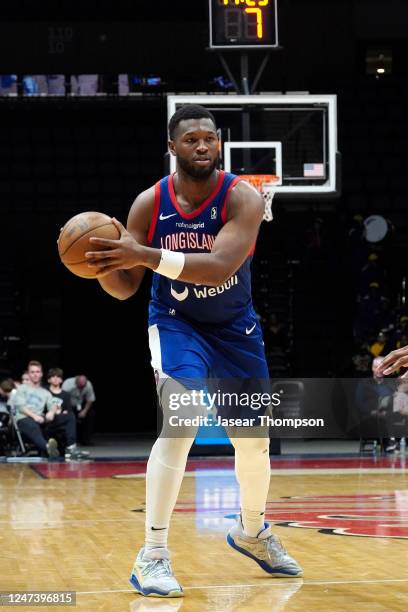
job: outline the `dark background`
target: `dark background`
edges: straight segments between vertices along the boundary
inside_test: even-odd
[[[30,357],[40,359],[46,368],[60,365],[68,377],[84,371],[94,383],[98,402],[98,431],[152,431],[155,427],[154,392],[146,334],[149,273],[140,294],[125,302],[118,302],[103,292],[96,282],[77,279],[59,264],[56,245],[59,227],[76,212],[99,209],[124,221],[135,195],[163,176],[166,135],[166,92],[214,92],[213,77],[224,74],[217,54],[208,52],[207,0],[167,2],[41,1],[16,1],[0,7],[0,70],[1,74],[98,73],[113,85],[118,73],[161,75],[164,91],[129,99],[112,95],[83,99],[0,98],[1,135],[0,146],[0,204],[1,208],[0,285],[1,370],[19,377]],[[383,214],[393,228],[392,237],[376,250],[387,273],[387,298],[397,320],[401,312],[401,283],[406,267],[406,191],[408,119],[407,3],[395,0],[281,0],[279,26],[282,50],[274,52],[257,88],[261,91],[307,90],[311,93],[336,93],[339,105],[339,148],[343,156],[341,196],[336,200],[278,200],[276,223],[261,230],[255,270],[269,270],[267,275],[258,274],[253,291],[257,307],[287,315],[292,339],[286,358],[286,373],[302,376],[349,375],[355,344],[353,329],[358,293],[355,255],[348,238],[354,215]],[[379,79],[366,73],[366,54],[368,47],[386,47],[392,50],[392,73]],[[63,27],[73,31],[61,52],[50,52],[49,29]],[[322,222],[319,251],[309,249],[309,236],[317,218]],[[250,57],[253,72],[263,55],[256,51]],[[228,59],[235,70],[239,59],[230,54]]]

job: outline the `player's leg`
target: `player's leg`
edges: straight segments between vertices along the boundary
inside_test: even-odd
[[[235,472],[240,488],[241,521],[245,532],[248,536],[255,537],[264,529],[264,517],[270,481],[269,437],[263,436],[253,438],[243,437],[235,430],[235,435],[231,435],[230,438],[235,450]]]
[[[146,475],[146,500],[145,545],[139,552],[132,571],[131,582],[138,592],[147,596],[178,597],[183,595],[183,591],[172,572],[168,547],[168,535],[171,517],[176,503],[184,475],[188,454],[197,432],[197,427],[181,427],[176,429],[172,437],[167,425],[171,414],[169,410],[170,398],[188,394],[189,390],[176,380],[168,377],[158,381],[158,394],[163,413],[163,430],[153,447],[148,461]],[[189,405],[186,411],[189,416],[194,416]],[[178,418],[187,414],[179,413]]]
[[[241,517],[230,531],[227,537],[228,544],[241,553],[253,559],[268,573],[275,576],[300,576],[303,570],[287,553],[277,537],[271,533],[270,525],[264,521],[264,517],[270,480],[269,437],[269,428],[259,426],[249,428],[235,427],[227,432],[235,449],[235,462],[236,474],[240,487]],[[214,374],[229,389],[236,383],[251,397],[255,398],[264,393],[270,394],[269,375],[260,328],[250,317],[246,320],[234,322],[233,326],[210,340],[217,355],[213,366]],[[229,417],[246,418],[255,416],[254,411],[238,405],[235,409],[236,413],[229,411]],[[269,408],[263,407],[262,414],[269,412]],[[254,329],[250,335],[245,330]]]
[[[199,340],[191,332],[187,335],[185,330],[163,330],[160,335],[156,326],[154,333],[150,333],[150,345],[152,356],[152,364],[158,374],[157,388],[160,405],[163,412],[163,429],[151,452],[148,462],[146,476],[146,503],[145,544],[138,555],[132,571],[131,582],[139,593],[150,596],[173,597],[183,596],[183,591],[172,572],[167,541],[171,517],[180,490],[189,451],[196,435],[197,427],[169,427],[169,416],[192,417],[202,411],[205,407],[187,406],[176,411],[171,403],[172,399],[191,392],[184,384],[169,375],[174,372],[174,376],[192,381],[202,379],[206,374],[206,366],[202,358],[202,348],[198,344]],[[165,368],[166,374],[161,371]]]
[[[198,429],[196,426],[171,428],[168,424],[171,417],[177,415],[177,419],[194,416],[190,406],[182,407],[176,410],[171,409],[171,398],[186,396],[191,392],[180,382],[168,377],[159,380],[157,390],[161,408],[163,413],[163,430],[153,446],[147,465],[146,482],[146,496],[145,549],[167,547],[168,532],[170,520],[179,492],[184,474],[188,455]]]
[[[240,488],[241,515],[238,521],[230,530],[227,537],[227,542],[232,548],[256,561],[260,567],[270,574],[279,577],[292,577],[302,575],[302,569],[294,559],[290,557],[282,545],[278,537],[272,534],[270,526],[264,519],[270,479],[269,438],[267,430],[260,428],[254,428],[254,436],[258,433],[259,437],[244,437],[235,431],[231,437],[231,441],[235,449],[235,463],[236,475]]]

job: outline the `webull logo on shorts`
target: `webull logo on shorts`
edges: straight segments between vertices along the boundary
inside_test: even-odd
[[[196,298],[201,299],[205,299],[217,296],[232,288],[234,286],[238,284],[238,275],[234,275],[223,284],[218,287],[211,287],[199,285],[196,285],[192,290]],[[189,287],[184,287],[183,291],[177,292],[172,285],[170,290],[172,297],[178,301],[182,301],[186,300],[189,295],[190,291]]]

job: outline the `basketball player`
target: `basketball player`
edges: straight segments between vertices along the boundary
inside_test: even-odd
[[[104,290],[122,301],[138,291],[146,267],[154,271],[149,314],[149,338],[153,367],[159,380],[158,391],[164,411],[170,390],[180,388],[180,380],[214,378],[265,379],[269,377],[265,358],[261,330],[251,302],[250,261],[264,210],[264,200],[254,188],[234,175],[217,170],[218,144],[214,116],[203,107],[196,105],[185,105],[174,114],[169,123],[169,150],[177,159],[177,173],[163,179],[137,197],[130,211],[126,230],[119,222],[113,220],[121,233],[119,241],[91,238],[91,243],[107,247],[105,251],[87,252],[90,267],[97,267],[98,279]],[[196,434],[193,430],[190,436],[172,437],[160,436],[154,445],[147,465],[146,484],[146,523],[145,544],[138,554],[131,576],[131,582],[140,594],[173,597],[183,596],[183,591],[172,572],[167,544],[169,524],[183,478],[188,454]],[[302,575],[302,568],[287,553],[264,519],[270,477],[269,436],[233,437],[236,475],[240,486],[241,513],[239,521],[230,530],[227,539],[230,546],[253,560],[272,576],[293,577]]]

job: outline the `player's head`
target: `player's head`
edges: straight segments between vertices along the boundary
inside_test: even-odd
[[[214,115],[201,105],[187,104],[178,109],[171,118],[169,122],[169,147],[171,154],[176,156],[178,166],[188,175],[197,180],[205,180],[211,175],[217,166],[219,153],[219,144]]]

